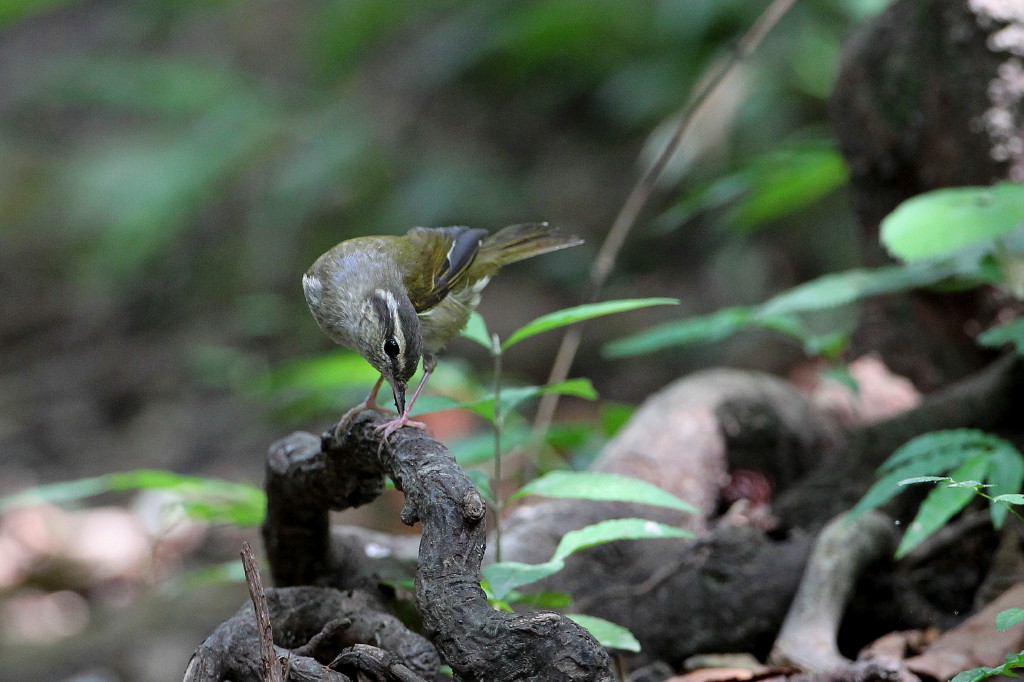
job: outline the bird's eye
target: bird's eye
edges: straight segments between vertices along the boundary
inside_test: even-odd
[[[384,351],[388,356],[392,357],[396,357],[400,352],[400,348],[397,340],[393,338],[388,338],[384,343],[383,347]]]

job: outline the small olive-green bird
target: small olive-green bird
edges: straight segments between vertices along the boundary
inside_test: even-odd
[[[377,394],[384,380],[390,383],[399,417],[379,428],[385,438],[404,425],[424,429],[424,424],[408,419],[412,406],[437,363],[436,354],[464,328],[490,278],[504,265],[581,243],[580,238],[560,232],[544,222],[508,226],[491,235],[486,230],[463,227],[428,228],[416,227],[403,236],[365,236],[342,241],[317,259],[303,277],[303,289],[311,312],[324,333],[336,343],[357,351],[382,374],[365,400],[342,416],[338,430],[361,409],[387,410],[376,403]],[[424,375],[406,405],[406,386],[423,357]]]

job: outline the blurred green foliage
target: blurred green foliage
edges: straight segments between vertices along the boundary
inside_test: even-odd
[[[23,69],[7,99],[2,127],[9,153],[43,152],[21,162],[39,166],[33,202],[18,203],[24,221],[55,215],[74,233],[99,238],[83,249],[105,266],[99,276],[122,279],[156,258],[182,230],[195,230],[217,218],[207,212],[224,201],[237,201],[234,227],[255,235],[313,230],[328,240],[365,232],[402,230],[408,224],[459,221],[502,223],[508,214],[538,210],[529,175],[513,166],[545,155],[545,129],[613,143],[644,134],[680,107],[710,59],[723,51],[760,11],[759,4],[739,1],[621,3],[609,0],[581,6],[568,0],[520,3],[449,1],[383,4],[367,0],[326,3],[185,2],[168,0],[129,4],[9,0],[0,21],[6,33],[30,35],[57,7],[82,24],[80,36]],[[834,74],[840,39],[866,11],[863,1],[803,2],[780,30],[783,34],[758,66],[771,76],[749,94],[753,103],[736,124],[739,135],[762,140],[754,151],[774,150],[779,139],[764,129],[785,133],[823,120],[798,111],[818,107]],[[495,145],[478,156],[486,140],[440,136],[415,126],[415,119],[434,106],[453,114],[452,129],[487,124],[476,117],[498,115]],[[29,189],[18,182],[5,188],[5,199]]]
[[[89,478],[36,486],[15,494],[0,498],[0,513],[23,506],[45,503],[77,503],[87,498],[109,492],[139,491],[148,490],[160,491],[168,495],[167,506],[180,508],[188,517],[210,523],[225,523],[241,526],[258,526],[263,520],[266,510],[266,499],[262,489],[251,485],[216,479],[185,475],[163,470],[138,469]]]
[[[603,351],[611,358],[625,358],[696,343],[714,343],[749,328],[770,329],[800,341],[806,354],[836,361],[847,346],[857,314],[847,314],[845,326],[837,313],[860,304],[864,298],[926,287],[949,291],[964,290],[984,284],[1000,287],[1020,299],[1024,294],[1024,187],[1014,184],[1000,184],[989,187],[962,187],[936,190],[910,197],[882,220],[880,238],[887,251],[905,263],[870,269],[860,268],[824,275],[780,293],[758,306],[733,306],[705,315],[668,322],[609,343]],[[978,336],[980,345],[996,347],[1012,344],[1019,353],[1024,347],[1024,323],[1018,317],[992,327]],[[787,205],[785,201],[771,203],[776,208]]]
[[[572,304],[590,258],[635,178],[637,153],[660,138],[714,60],[726,53],[764,6],[743,0],[619,2],[436,0],[421,3],[149,0],[136,3],[7,0],[0,16],[0,113],[0,238],[82,311],[100,308],[132,325],[161,328],[185,321],[199,328],[186,352],[201,383],[255,396],[289,392],[309,369],[273,366],[326,349],[298,294],[298,277],[316,256],[336,241],[360,234],[402,232],[414,225],[467,224],[492,228],[521,220],[549,219],[587,237],[590,245],[564,258],[529,263],[550,291]],[[734,270],[734,263],[715,255],[752,245],[774,223],[814,232],[824,245],[810,256],[801,238],[801,263],[782,272],[816,274],[857,259],[835,243],[852,245],[847,212],[821,210],[845,180],[841,165],[827,138],[824,100],[836,72],[841,43],[857,24],[885,4],[880,0],[808,0],[797,4],[707,117],[666,184],[664,205],[654,207],[621,258],[623,274],[666,264],[664,293],[683,297],[696,283]],[[752,275],[742,286],[777,290],[787,283]],[[760,299],[765,292],[723,289],[721,295]],[[298,404],[287,419],[309,418],[311,411]],[[334,355],[313,362],[339,369]],[[724,302],[688,304],[706,310]],[[701,257],[711,265],[690,267]]]
[[[1009,508],[996,502],[993,497],[1017,493],[1024,482],[1024,458],[1013,444],[995,435],[972,429],[958,429],[930,432],[912,439],[900,447],[878,469],[878,480],[850,512],[854,516],[883,505],[902,491],[901,486],[909,483],[957,481],[958,485],[944,485],[934,488],[922,504],[914,520],[908,527],[897,550],[897,558],[903,556],[962,510],[977,494],[975,487],[980,485],[988,489],[993,526],[1000,528],[1005,520]]]

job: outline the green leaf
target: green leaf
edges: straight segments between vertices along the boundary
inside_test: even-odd
[[[924,483],[934,483],[946,481],[952,481],[953,479],[949,477],[931,476],[919,476],[915,477],[909,478],[900,481],[897,483],[901,486]]]
[[[161,592],[169,589],[175,593],[189,592],[217,585],[245,583],[246,579],[242,562],[235,559],[230,561],[188,571],[174,578],[166,585],[161,585]]]
[[[840,154],[831,143],[813,142],[796,147],[781,149],[754,160],[742,173],[750,181],[751,192],[735,206],[727,218],[737,229],[748,231],[766,222],[790,215],[819,200],[839,187],[846,181],[846,166]]]
[[[1002,668],[996,668],[978,667],[960,673],[951,678],[949,682],[977,682],[997,674]]]
[[[631,518],[605,520],[567,533],[562,537],[552,557],[552,561],[562,561],[575,552],[585,548],[614,541],[667,538],[694,538],[694,534],[688,531],[645,519]]]
[[[977,341],[982,345],[990,347],[1000,347],[1008,344],[1012,344],[1016,353],[1024,355],[1024,317],[1021,317],[995,326],[985,331],[977,337]]]
[[[564,422],[550,426],[545,435],[544,442],[559,451],[573,450],[584,447],[595,440],[600,434],[596,424],[589,421],[579,421],[575,422]]]
[[[1024,609],[1018,608],[1010,608],[999,613],[996,617],[996,628],[1001,632],[1005,631],[1014,625],[1024,622]]]
[[[466,475],[477,489],[487,504],[491,506],[495,506],[495,499],[491,490],[489,476],[485,473],[476,469],[470,469],[465,471]]]
[[[349,351],[338,351],[311,358],[305,358],[287,363],[270,371],[270,390],[275,392],[288,391],[307,392],[356,388],[366,393],[381,374],[357,353]]]
[[[639,299],[615,300],[577,306],[545,315],[538,318],[517,330],[502,344],[502,349],[507,349],[520,341],[540,333],[592,318],[658,305],[678,305],[680,300],[671,298],[647,298]]]
[[[216,479],[182,475],[162,470],[138,470],[119,474],[110,474],[111,490],[157,489],[175,493],[180,496],[183,509],[192,517],[211,523],[228,523],[234,525],[248,527],[258,526],[263,520],[266,510],[266,496],[260,488],[250,485]]]
[[[601,351],[604,356],[613,359],[648,354],[668,348],[697,343],[712,343],[723,339],[750,325],[755,323],[756,308],[745,306],[726,308],[707,315],[664,323],[630,336],[606,344]]]
[[[502,413],[506,414],[525,401],[542,395],[551,393],[582,398],[588,400],[595,400],[599,397],[589,378],[574,378],[546,386],[503,388],[501,392]],[[493,415],[493,398],[480,404],[481,413],[487,416],[487,412]],[[486,403],[491,403],[490,408]]]
[[[507,414],[523,402],[544,394],[553,393],[583,398],[589,400],[596,400],[599,396],[588,378],[574,378],[547,386],[532,386],[503,388],[501,392],[501,406],[503,414]],[[429,400],[418,399],[416,405],[426,407],[415,411],[416,415],[447,409],[461,408],[470,410],[493,422],[495,402],[494,395],[474,401],[462,403],[438,396],[426,396]]]
[[[939,486],[932,490],[921,505],[915,518],[909,525],[896,552],[896,559],[901,558],[942,526],[965,507],[976,495],[976,491],[968,487]],[[982,479],[988,471],[990,460],[982,455],[975,455],[951,473],[950,477],[956,481],[968,479]]]
[[[1024,459],[1011,442],[982,431],[971,429],[957,429],[927,433],[913,439],[899,448],[878,470],[882,477],[876,482],[851,512],[856,515],[885,503],[899,492],[898,486],[902,482],[929,482],[978,455],[990,462],[989,477],[985,480],[993,489],[993,496],[1018,491],[1024,481]],[[990,508],[994,524],[999,528],[1004,521],[1007,511],[1005,506],[992,502]]]
[[[830,309],[857,301],[863,298],[882,294],[908,290],[935,283],[954,275],[955,271],[950,265],[930,263],[891,266],[874,269],[856,269],[823,276],[792,288],[774,297],[762,305],[759,310],[760,315],[777,315]]]
[[[492,351],[492,343],[490,334],[487,329],[486,322],[478,312],[475,311],[471,313],[468,323],[461,333],[462,336],[475,342],[487,349],[488,351]]]
[[[263,108],[257,100],[259,95],[245,79],[240,71],[229,66],[217,66],[197,60],[176,58],[122,57],[109,54],[97,57],[81,56],[71,59],[56,56],[40,71],[43,75],[42,96],[58,102],[79,106],[112,109],[122,114],[145,115],[175,120],[206,114],[221,106],[250,102],[259,110]]]
[[[741,172],[730,175],[718,176],[713,180],[694,189],[663,214],[652,221],[655,232],[660,235],[674,231],[678,226],[685,223],[700,213],[711,210],[718,210],[732,204],[750,190],[750,182]]]
[[[841,353],[847,343],[847,334],[838,331],[823,335],[817,335],[808,330],[797,314],[833,309],[872,296],[911,289],[939,282],[957,274],[957,269],[953,265],[944,263],[923,263],[874,269],[860,269],[823,276],[777,295],[760,306],[741,306],[726,308],[710,314],[666,323],[607,344],[602,350],[605,357],[618,358],[650,353],[667,348],[696,343],[714,343],[747,328],[755,327],[773,330],[800,339],[809,355],[833,357]]]
[[[482,568],[482,577],[486,580],[495,599],[502,600],[514,589],[540,580],[556,573],[564,567],[564,561],[550,561],[545,563],[535,565],[516,562],[502,562],[489,565]]]
[[[993,498],[995,502],[1016,505],[1024,505],[1024,494],[1016,493],[1012,494],[1005,494],[996,496]]]
[[[262,373],[250,372],[249,392],[259,399],[265,400],[286,420],[299,421],[331,415],[338,418],[345,409],[366,396],[381,374],[357,353],[347,350],[333,350],[325,354],[293,360]],[[204,376],[211,376],[210,366],[218,360],[217,353],[205,358],[197,369],[204,371]],[[389,391],[385,388],[381,395],[381,403],[387,406]],[[230,360],[230,354],[218,353],[225,356],[223,360]]]
[[[1016,450],[1008,441],[980,430],[972,429],[953,429],[930,432],[912,439],[896,450],[879,468],[879,473],[895,472],[911,463],[925,459],[934,458],[944,462],[943,455],[952,454],[960,456],[957,464],[980,452],[992,452],[1007,448],[1012,451]],[[938,469],[927,473],[937,474],[949,469]]]
[[[263,491],[255,486],[216,479],[184,475],[162,470],[136,470],[73,481],[37,486],[0,500],[0,512],[16,507],[42,502],[56,503],[75,501],[106,492],[136,490],[163,490],[177,495],[185,512],[194,518],[214,523],[219,522],[242,526],[255,526],[261,523],[265,514],[266,500]]]
[[[212,200],[212,188],[228,184],[265,151],[276,126],[276,113],[266,109],[259,97],[225,92],[223,100],[190,122],[188,132],[170,135],[153,130],[123,128],[89,149],[62,160],[61,169],[65,212],[60,223],[70,232],[77,232],[86,250],[66,265],[78,275],[98,285],[125,284],[167,253]]]
[[[571,595],[565,592],[557,591],[549,591],[523,594],[513,591],[508,596],[508,602],[540,609],[558,609],[567,607],[572,603],[572,599]]]
[[[856,517],[865,512],[883,505],[903,491],[900,484],[904,480],[911,480],[915,477],[911,474],[948,469],[963,460],[959,453],[947,455],[947,461],[942,463],[949,466],[940,466],[936,468],[932,460],[917,462],[896,472],[885,475],[873,484],[861,499],[849,512],[852,517]]]
[[[1005,657],[1005,662],[1001,667],[1004,671],[1008,671],[1018,669],[1024,667],[1024,651],[1021,652],[1008,654]]]
[[[697,213],[732,206],[725,215],[725,221],[732,230],[751,231],[768,222],[794,214],[819,201],[845,182],[846,167],[832,141],[811,140],[776,150],[746,161],[737,172],[720,176],[688,193],[685,197],[655,222],[661,225],[659,232],[665,232],[689,220]]]
[[[5,0],[0,6],[0,28],[6,27],[24,19],[56,9],[65,5],[73,4],[74,0]]]
[[[615,649],[632,652],[639,652],[641,648],[640,644],[634,636],[627,628],[597,617],[581,614],[566,614],[566,617],[588,630],[598,643],[607,648]]]
[[[979,491],[983,488],[990,487],[989,484],[985,484],[978,480],[971,479],[965,480],[954,480],[950,477],[950,481],[947,486],[952,487],[967,488],[975,491]]]
[[[505,600],[512,590],[548,577],[564,568],[564,559],[576,551],[599,544],[618,540],[678,537],[694,537],[689,531],[642,519],[614,519],[589,526],[564,534],[550,561],[534,565],[517,562],[502,562],[485,566],[482,570],[482,576],[487,582],[494,599]]]
[[[803,341],[804,351],[808,356],[824,358],[834,362],[841,356],[848,346],[849,338],[848,333],[840,331],[819,335],[809,333],[805,336],[796,337]]]
[[[996,239],[1024,224],[1024,185],[1006,183],[990,187],[962,187],[937,190],[913,197],[900,205],[881,222],[881,241],[894,256],[906,261],[916,261],[948,255],[965,247]]]
[[[850,513],[855,516],[882,505],[901,492],[900,481],[921,476],[940,476],[958,466],[979,453],[989,454],[998,449],[1008,447],[1015,451],[1007,441],[978,430],[968,429],[958,429],[926,433],[911,440],[896,450],[879,468],[880,478],[854,507]]]
[[[987,492],[994,498],[1018,493],[1024,483],[1024,458],[1016,448],[1008,441],[1004,441],[991,455],[991,469],[988,480],[991,484],[991,489]],[[993,501],[990,505],[990,511],[994,527],[1000,528],[1004,522],[1008,511],[1006,507]]]
[[[605,436],[611,437],[617,434],[633,416],[637,408],[636,406],[623,403],[616,403],[608,401],[603,401],[600,408],[600,416],[601,428]]]
[[[508,602],[501,600],[495,599],[492,597],[488,597],[488,603],[491,608],[495,610],[502,611],[509,613],[514,613],[514,610]]]
[[[553,471],[528,483],[510,497],[510,501],[526,495],[536,495],[550,497],[630,502],[670,508],[694,513],[698,511],[695,507],[651,483],[614,474],[591,472]]]
[[[449,444],[449,448],[460,465],[465,467],[493,461],[494,453],[494,434],[490,431],[483,431],[467,436],[458,438]],[[519,424],[511,424],[507,422],[502,432],[502,447],[507,452],[527,442],[532,434],[531,429]]]
[[[763,313],[757,307],[734,307],[724,309],[711,314],[662,324],[634,335],[608,343],[602,350],[605,357],[614,358],[645,354],[671,347],[697,343],[711,343],[719,341],[746,329],[755,328],[772,330],[792,337],[801,342],[809,355],[836,356],[847,344],[847,335],[841,331],[818,336],[808,330],[802,320],[793,313]]]
[[[829,379],[843,386],[852,391],[854,395],[859,395],[860,391],[859,383],[851,373],[849,367],[845,365],[827,367],[821,374],[822,379]]]
[[[995,667],[980,667],[965,671],[952,678],[949,682],[973,682],[1001,675],[1013,677],[1017,677],[1014,671],[1024,667],[1024,651],[1017,653],[1013,653],[1005,655],[1005,661],[1002,665]]]
[[[455,409],[470,409],[479,401],[460,401],[445,395],[435,395],[424,393],[417,398],[412,414],[413,417]]]
[[[61,482],[37,486],[0,498],[0,514],[16,508],[41,503],[55,504],[76,501],[112,490],[107,476],[101,476],[65,482]]]

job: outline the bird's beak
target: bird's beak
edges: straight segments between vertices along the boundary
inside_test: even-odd
[[[405,413],[406,400],[405,396],[406,390],[406,384],[404,383],[397,383],[392,386],[394,399],[396,407],[400,416]]]

